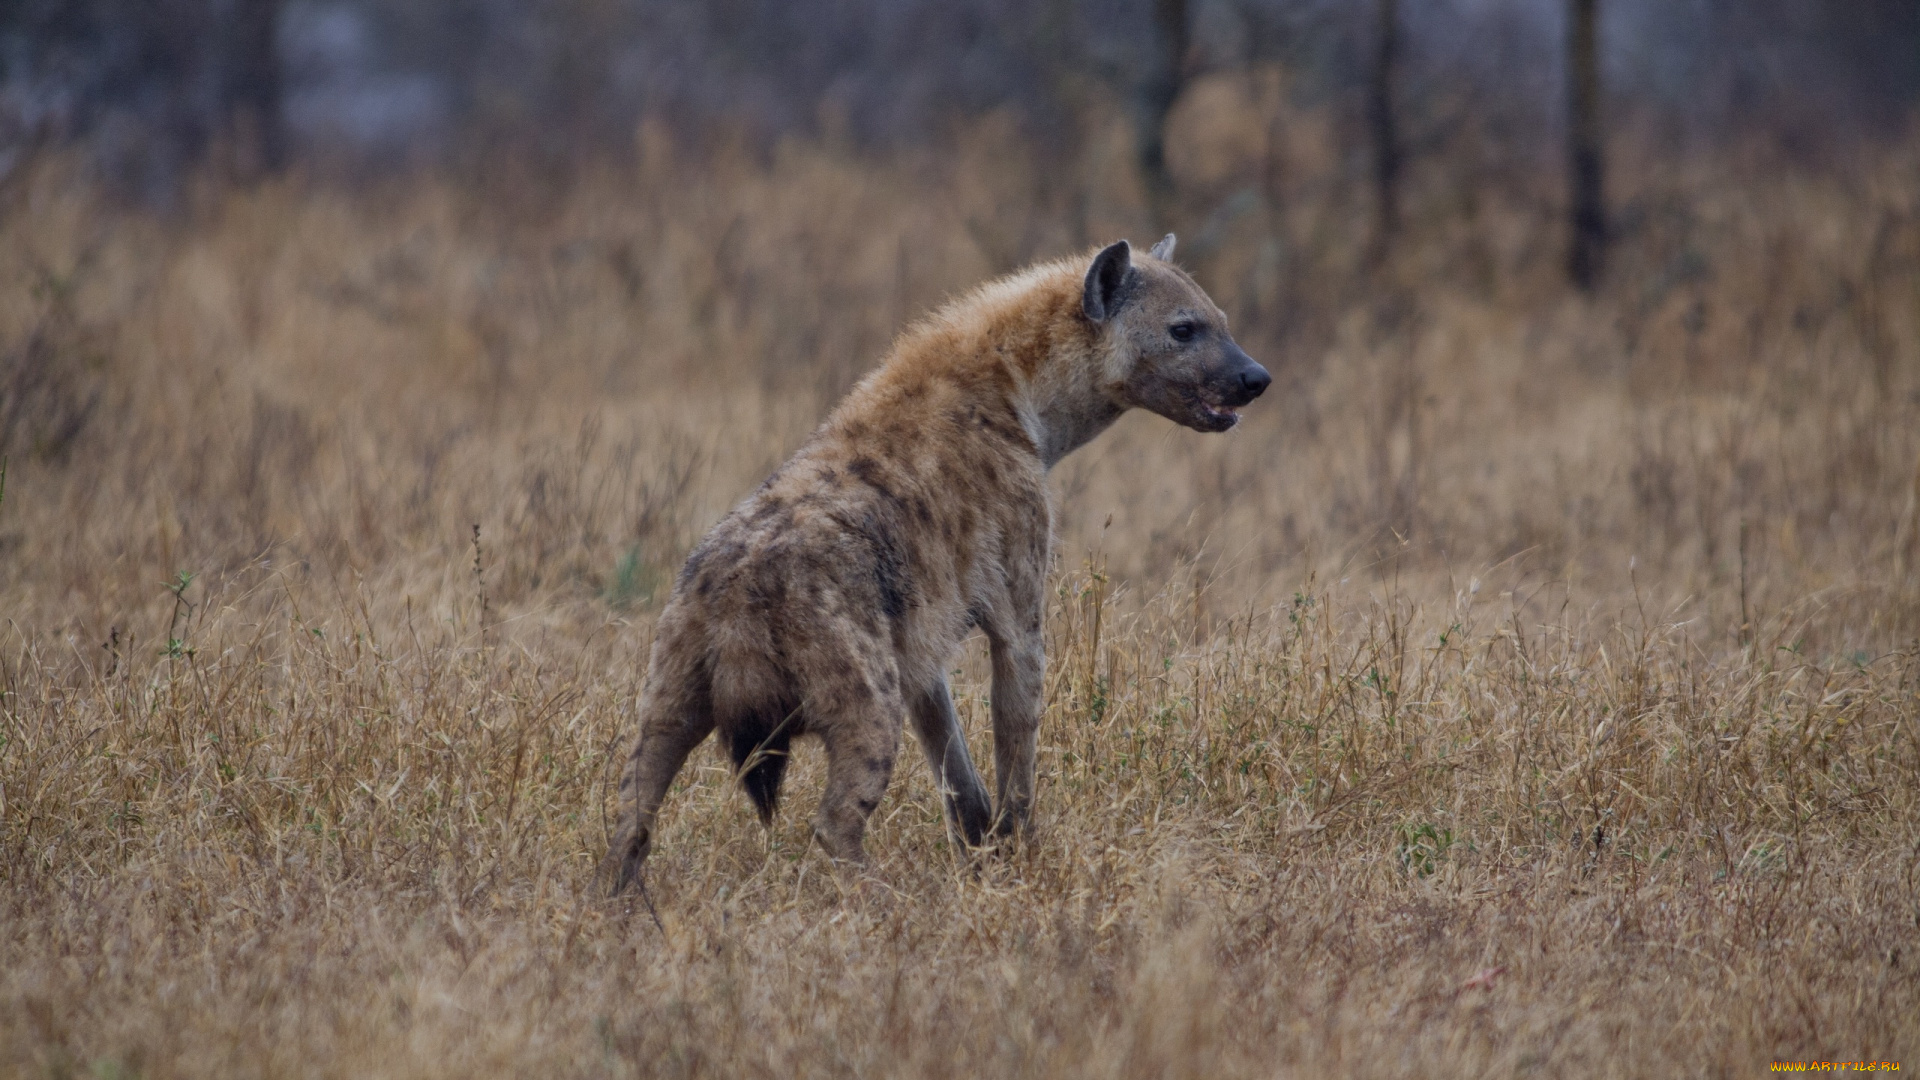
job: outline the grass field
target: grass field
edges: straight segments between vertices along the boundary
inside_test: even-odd
[[[1135,416],[1055,471],[1059,544],[1035,837],[975,858],[949,846],[928,772],[910,749],[870,834],[871,880],[850,890],[809,842],[804,813],[822,780],[817,746],[801,746],[784,816],[764,832],[713,749],[697,751],[664,816],[644,902],[609,903],[593,890],[656,611],[691,542],[800,441],[902,324],[949,294],[1030,259],[1141,229],[1126,183],[1092,187],[1071,225],[1046,159],[993,119],[959,132],[947,158],[871,160],[830,143],[692,150],[647,127],[631,166],[483,190],[422,177],[350,189],[295,178],[241,190],[206,181],[173,217],[116,207],[59,158],[15,171],[0,204],[0,1076],[1757,1076],[1777,1060],[1920,1061],[1920,203],[1914,139],[1829,172],[1619,148],[1620,237],[1607,288],[1589,299],[1562,290],[1550,175],[1470,192],[1439,169],[1410,177],[1409,234],[1386,265],[1363,265],[1365,206],[1338,180],[1321,117],[1246,129],[1260,81],[1202,86],[1182,185],[1206,206],[1181,248],[1277,383],[1234,434],[1209,438]],[[978,641],[953,684],[980,759],[989,691]]]

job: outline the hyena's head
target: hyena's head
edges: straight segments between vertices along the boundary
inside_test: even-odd
[[[1218,432],[1230,429],[1240,420],[1236,410],[1258,397],[1272,381],[1270,374],[1243,351],[1230,336],[1224,314],[1189,276],[1170,263],[1176,238],[1170,234],[1152,248],[1148,259],[1136,262],[1124,239],[1100,251],[1085,274],[1083,312],[1099,329],[1105,390],[1119,408],[1141,407],[1198,431]]]

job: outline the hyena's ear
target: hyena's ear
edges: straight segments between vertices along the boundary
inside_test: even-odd
[[[1083,309],[1087,317],[1095,323],[1102,323],[1113,317],[1124,299],[1123,291],[1131,268],[1131,250],[1127,240],[1121,240],[1100,251],[1095,257],[1086,275],[1083,298]]]
[[[1177,240],[1175,234],[1169,233],[1153,246],[1150,250],[1150,256],[1163,261],[1170,261],[1173,257]]]

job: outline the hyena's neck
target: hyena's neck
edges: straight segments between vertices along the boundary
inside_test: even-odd
[[[1013,406],[1047,469],[1109,428],[1124,411],[1100,387],[1095,376],[1101,368],[1093,354],[1095,344],[1078,315],[1077,296],[1072,298],[1073,311],[1054,309],[1034,313],[1045,321],[1024,339],[1032,343],[1029,363],[1016,364]]]
[[[1091,393],[1074,392],[1072,387],[1050,387],[1031,384],[1015,394],[1015,408],[1045,467],[1050,469],[1068,454],[1084,445],[1112,425],[1124,410]]]

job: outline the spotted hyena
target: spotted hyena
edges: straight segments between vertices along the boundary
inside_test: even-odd
[[[651,848],[657,810],[690,751],[716,729],[763,821],[774,814],[793,738],[808,734],[825,743],[829,776],[812,828],[833,859],[861,862],[866,823],[888,786],[906,719],[938,779],[951,825],[970,844],[1025,827],[1032,798],[1044,663],[1042,634],[1051,523],[1046,471],[1132,408],[1141,407],[1202,432],[1226,432],[1272,379],[1230,337],[1225,317],[1193,279],[1173,264],[1171,234],[1138,261],[1124,240],[1085,259],[1048,262],[985,285],[904,333],[880,368],[863,380],[792,457],[711,531],[688,558],[660,620],[640,710],[641,731],[622,785],[624,810],[609,861],[619,891],[634,879]],[[991,801],[971,760],[944,674],[964,639],[978,626],[990,640],[996,797]]]

